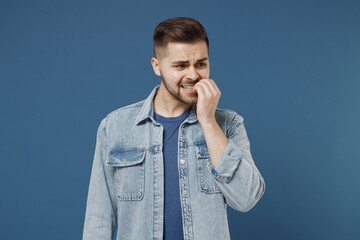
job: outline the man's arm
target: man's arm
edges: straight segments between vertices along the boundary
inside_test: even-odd
[[[101,123],[98,129],[97,134],[96,146],[92,168],[88,194],[83,235],[83,240],[99,239],[108,240],[113,239],[113,234],[116,227],[116,214],[117,210],[115,188],[113,178],[113,169],[105,165],[107,153],[106,138],[106,133],[105,118]]]
[[[216,181],[225,198],[227,203],[233,208],[242,212],[247,212],[257,203],[264,193],[265,189],[265,182],[255,165],[250,152],[250,145],[244,125],[242,117],[236,114],[227,133],[228,139],[224,134],[216,122],[201,125],[202,126],[212,164],[211,171],[217,181]]]
[[[215,82],[211,79],[203,79],[194,85],[194,89],[196,90],[198,95],[197,110],[197,117],[203,129],[204,134],[212,165],[211,170],[221,191],[229,205],[235,209],[244,212],[249,211],[261,197],[265,190],[265,183],[260,173],[255,165],[250,152],[250,144],[247,136],[242,117],[236,114],[231,122],[230,127],[227,131],[227,138],[218,125],[215,118],[215,114],[217,106],[221,93]]]
[[[215,169],[217,165],[218,165],[221,159],[221,157],[229,141],[217,123],[215,119],[214,120],[214,121],[204,124],[201,125],[202,127],[206,142],[211,160],[212,164]]]

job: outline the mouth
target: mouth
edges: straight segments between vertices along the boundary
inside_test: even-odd
[[[194,85],[181,85],[181,88],[185,90],[186,92],[191,93],[197,93],[195,89],[194,91]]]

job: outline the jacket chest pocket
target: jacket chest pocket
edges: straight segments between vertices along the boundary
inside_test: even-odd
[[[207,148],[206,144],[195,145],[197,164],[197,172],[198,182],[200,190],[206,193],[221,193],[221,191],[216,182],[215,178],[212,174],[211,172],[212,168],[210,156]]]
[[[140,200],[144,197],[145,174],[144,160],[146,154],[146,150],[138,149],[117,149],[110,152],[108,164],[114,168],[114,180],[117,187],[117,198],[123,201]]]

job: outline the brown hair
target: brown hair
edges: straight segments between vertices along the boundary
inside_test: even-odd
[[[182,17],[171,18],[166,20],[159,23],[157,27],[155,28],[153,37],[154,43],[154,56],[156,57],[158,48],[165,48],[169,42],[193,43],[199,41],[205,41],[207,45],[209,52],[209,42],[208,37],[206,31],[202,25],[196,20],[192,18]]]

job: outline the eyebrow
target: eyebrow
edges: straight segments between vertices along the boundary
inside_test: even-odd
[[[173,64],[182,64],[189,63],[189,60],[179,60],[181,61],[175,61],[171,63]],[[199,59],[195,62],[202,62],[209,59],[207,58],[209,57],[205,57],[200,59]]]

